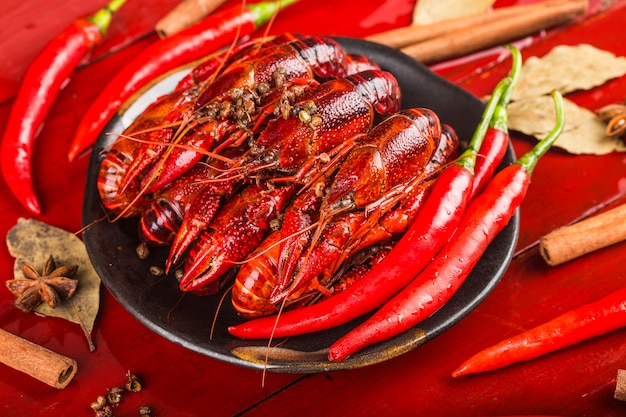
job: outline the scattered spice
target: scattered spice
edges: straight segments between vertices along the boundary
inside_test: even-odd
[[[6,282],[6,286],[17,298],[14,305],[21,310],[29,312],[36,308],[43,300],[53,309],[62,301],[70,298],[74,295],[79,281],[73,278],[78,268],[77,265],[68,266],[64,265],[57,268],[53,256],[50,255],[40,275],[33,267],[25,263],[21,263],[21,269],[24,277],[8,280]]]
[[[107,394],[106,398],[108,403],[114,406],[117,406],[121,402],[123,395],[125,391],[122,388],[118,387],[107,388]]]
[[[164,38],[175,34],[197,23],[203,19],[224,3],[226,0],[183,0],[171,11],[159,20],[155,25],[155,29],[160,38]]]
[[[142,416],[146,416],[151,415],[151,409],[147,406],[141,406],[139,410],[139,415]]]
[[[126,375],[128,379],[123,388],[118,386],[107,388],[107,394],[98,396],[96,400],[89,405],[94,412],[96,417],[114,417],[113,408],[118,406],[122,401],[126,393],[135,393],[141,391],[142,387],[139,377],[129,371],[127,371]],[[151,415],[151,410],[147,405],[142,405],[139,409],[139,415],[144,416]]]
[[[138,376],[134,375],[129,370],[127,373],[128,380],[126,383],[125,387],[127,391],[134,392],[138,392],[142,389],[142,385],[141,381]]]
[[[151,275],[158,277],[163,276],[165,272],[164,273],[164,269],[158,266],[154,265],[152,266],[150,266],[149,270]]]
[[[146,243],[142,242],[137,246],[136,251],[137,257],[142,260],[143,260],[147,259],[150,253],[150,249],[148,245]]]
[[[99,397],[95,400],[97,401],[92,402],[90,406],[94,411],[98,411],[103,409],[107,405],[107,401],[105,397],[103,396],[97,396]]]
[[[626,203],[587,218],[579,222],[555,230],[540,238],[539,249],[541,255],[549,265],[556,266],[595,251],[626,240],[626,207]]]
[[[179,282],[181,281],[184,274],[184,270],[181,268],[180,268],[176,270],[175,269],[174,276],[177,282]]]
[[[622,137],[626,132],[626,100],[625,102],[610,104],[602,107],[595,112],[600,119],[607,124],[605,134],[609,137]]]
[[[11,255],[15,258],[14,269],[14,279],[25,278],[22,269],[23,264],[30,265],[36,270],[45,270],[45,262],[49,254],[62,254],[62,258],[57,258],[57,262],[69,265],[78,265],[79,276],[76,276],[80,283],[74,295],[69,299],[53,308],[46,303],[41,303],[35,307],[34,311],[44,316],[61,318],[78,324],[84,332],[91,352],[96,348],[90,336],[98,313],[100,302],[100,279],[89,259],[85,246],[82,240],[73,233],[33,219],[20,218],[15,226],[8,231],[6,237],[6,245]]]

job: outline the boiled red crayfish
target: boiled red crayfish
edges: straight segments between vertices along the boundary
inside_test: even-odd
[[[286,38],[280,42],[258,50],[245,60],[235,60],[222,69],[209,81],[176,90],[157,101],[161,104],[151,106],[139,116],[134,125],[125,130],[106,156],[104,165],[120,167],[109,174],[120,177],[113,180],[116,184],[115,190],[109,190],[110,197],[120,201],[116,206],[127,205],[135,199],[134,188],[141,194],[155,192],[181,175],[199,161],[215,143],[228,139],[229,144],[243,142],[248,135],[262,128],[262,124],[256,123],[255,118],[267,115],[262,109],[274,109],[275,102],[282,99],[286,91],[295,85],[317,85],[316,76],[331,77],[343,77],[347,71],[346,52],[334,41],[328,38]],[[300,89],[296,86],[287,96],[297,96]],[[120,143],[135,139],[136,144]],[[117,146],[123,148],[123,152],[117,152]]]
[[[347,261],[368,248],[375,247],[382,242],[393,242],[394,238],[405,232],[416,217],[423,202],[442,167],[458,155],[459,139],[449,126],[443,124],[441,139],[436,150],[422,173],[405,182],[402,193],[392,199],[393,203],[378,207],[376,211],[368,215],[364,210],[349,211],[338,216],[325,227],[314,247],[307,249],[312,237],[302,232],[317,219],[311,216],[319,216],[319,206],[323,197],[314,197],[314,191],[310,190],[308,197],[303,194],[294,200],[294,204],[300,207],[287,209],[283,222],[282,229],[274,232],[267,238],[241,267],[236,277],[232,292],[232,302],[235,309],[245,317],[256,317],[276,313],[283,303],[285,307],[297,305],[310,300],[315,294],[333,292],[333,285],[341,275],[340,271],[346,268]],[[281,283],[279,273],[282,252],[286,249],[280,245],[295,230],[292,240],[300,239],[298,249],[293,241],[286,245],[299,270],[295,279],[288,282],[288,287]],[[290,227],[288,217],[291,211],[300,222],[297,227]]]
[[[104,207],[116,216],[131,217],[141,214],[149,199],[142,196],[142,191],[138,180],[128,183],[124,181],[129,168],[135,159],[143,141],[152,142],[168,141],[171,137],[171,130],[161,129],[164,117],[181,101],[182,93],[162,97],[150,104],[140,117],[136,119],[110,147],[101,164],[98,177],[97,186]]]
[[[320,239],[325,227],[332,223],[333,219],[344,213],[365,208],[374,204],[383,212],[389,209],[381,207],[386,204],[389,193],[398,191],[408,180],[421,176],[439,145],[441,137],[441,124],[436,114],[432,110],[420,108],[398,112],[376,126],[359,145],[350,152],[338,170],[316,210],[318,214],[317,226],[306,246],[312,246],[307,250],[303,250],[300,236],[296,237],[297,245],[291,245],[293,238],[283,242],[279,259],[278,278],[279,282],[273,295],[274,301],[279,301],[290,294],[305,286],[326,269],[328,261],[344,251],[344,245],[328,244]],[[287,235],[298,232],[287,223]],[[316,252],[323,247],[320,256],[310,257],[308,253]],[[303,223],[298,219],[296,227],[301,228]],[[284,225],[291,218],[286,215]],[[315,272],[309,272],[312,267]],[[330,235],[337,235],[336,231]]]
[[[339,141],[348,134],[370,128],[373,120],[372,106],[360,104],[359,92],[368,102],[373,102],[377,112],[381,113],[395,110],[399,102],[399,90],[394,79],[383,72],[365,71],[343,79],[328,81],[310,90],[293,103],[282,103],[277,108],[280,113],[279,121],[270,120],[258,139],[250,140],[253,147],[247,159],[237,158],[236,166],[231,166],[231,172],[236,169],[239,173],[231,182],[223,176],[215,176],[211,183],[200,177],[197,182],[203,182],[204,188],[200,195],[196,197],[188,211],[193,214],[185,218],[183,223],[177,221],[172,224],[171,211],[167,206],[167,200],[161,198],[159,205],[151,205],[150,222],[143,221],[141,235],[151,244],[171,244],[171,239],[159,240],[158,229],[175,230],[182,227],[178,240],[174,241],[168,265],[176,263],[186,248],[208,224],[223,199],[231,195],[240,179],[253,172],[258,176],[275,168],[285,172],[303,162],[294,156],[305,157],[315,154],[320,155],[338,145]],[[369,69],[376,66],[362,58],[355,57],[348,60],[354,64],[348,70]],[[340,135],[336,135],[336,124],[343,122],[333,109],[344,108],[346,112],[341,115],[346,121]],[[305,151],[297,156],[290,147],[297,146],[296,141],[300,141],[299,149]],[[223,161],[209,162],[225,165],[220,168],[226,170],[226,165],[234,165]],[[306,118],[315,118],[322,122],[317,126]],[[310,113],[313,106],[315,114]],[[299,117],[288,117],[293,114]]]
[[[102,163],[98,185],[105,208],[120,217],[140,216],[140,239],[153,245],[172,245],[165,267],[168,271],[187,255],[179,285],[182,290],[210,294],[241,264],[235,287],[247,291],[248,285],[239,285],[239,278],[246,271],[259,276],[252,286],[268,284],[262,297],[273,310],[279,301],[301,300],[302,294],[330,286],[334,277],[342,275],[363,252],[402,233],[432,178],[434,168],[456,145],[444,149],[438,144],[457,141],[431,110],[415,109],[399,112],[401,93],[396,79],[363,56],[347,54],[333,39],[286,34],[267,40],[253,40],[224,53],[210,57],[179,83],[175,90],[154,102],[116,139]],[[263,247],[268,251],[251,260],[246,258]],[[264,276],[272,271],[273,281]],[[271,243],[277,235],[281,241]]]
[[[326,38],[308,38],[297,35],[285,34],[266,41],[251,41],[227,56],[217,55],[202,65],[202,72],[192,71],[194,82],[183,83],[172,93],[160,98],[152,105],[121,135],[105,158],[100,175],[102,185],[107,184],[105,207],[123,216],[134,216],[145,207],[139,204],[153,193],[158,193],[195,164],[204,154],[203,150],[222,139],[221,147],[239,146],[262,125],[248,126],[251,117],[266,113],[257,109],[250,97],[261,83],[246,92],[239,87],[231,89],[231,95],[223,94],[221,98],[200,107],[196,100],[202,91],[206,98],[208,85],[219,84],[224,91],[224,83],[240,85],[247,79],[237,83],[232,76],[235,70],[226,71],[232,66],[246,69],[246,73],[265,79],[271,76],[277,78],[272,100],[281,100],[281,105],[289,105],[303,90],[301,85],[315,85],[317,81],[312,79],[290,82],[281,68],[272,74],[266,73],[272,65],[264,64],[264,60],[283,62],[299,69],[291,75],[316,74],[340,76],[350,70],[378,67],[362,57],[341,56],[343,49],[335,42]],[[142,221],[143,237],[150,244],[169,244],[170,240],[159,240],[159,236],[169,236],[168,230],[176,230],[179,225],[170,223],[165,214],[161,216],[159,206],[167,210],[166,199],[160,198],[159,205],[151,205],[151,219]],[[266,107],[273,112],[275,103],[270,100]],[[228,195],[229,191],[222,186],[221,195]],[[218,76],[229,73],[225,81]],[[164,228],[164,233],[159,233],[158,228]],[[242,106],[247,110],[241,114]]]
[[[279,117],[272,120],[252,145],[251,161],[238,169],[249,176],[251,171],[261,179],[272,183],[299,182],[310,172],[318,172],[326,157],[335,155],[345,148],[355,144],[358,139],[371,129],[378,114],[394,112],[400,107],[400,95],[397,81],[389,73],[381,71],[366,71],[355,75],[325,82],[300,98],[294,105],[295,111],[285,118]],[[240,241],[237,256],[225,254],[226,249],[214,238],[212,246],[202,242],[200,251],[192,248],[185,266],[185,273],[180,283],[182,290],[196,290],[204,283],[216,280],[224,271],[226,263],[211,262],[217,253],[234,263],[242,260],[259,242]],[[189,210],[172,245],[168,268],[181,257],[185,248],[209,226],[211,219],[205,219],[198,215],[206,213],[207,209]],[[200,201],[203,207],[217,207],[220,194],[216,194],[212,188],[207,188],[196,200]],[[247,253],[241,258],[239,251],[246,247]],[[311,117],[319,117],[319,123],[312,123]],[[308,113],[307,117],[302,116],[303,110]],[[305,110],[308,106],[316,111]],[[227,180],[228,187],[234,186]],[[278,178],[273,174],[279,172]]]

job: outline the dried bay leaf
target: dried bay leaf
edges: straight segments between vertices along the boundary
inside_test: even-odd
[[[605,132],[605,124],[592,112],[578,106],[570,100],[564,99],[565,126],[562,133],[554,145],[573,154],[592,154],[601,155],[616,151],[622,152],[626,151],[626,146],[621,139],[606,137]],[[527,98],[511,103],[508,107],[509,120],[508,124],[510,129],[538,138],[544,138],[553,127],[555,122],[554,103],[551,96],[540,96]]]
[[[482,13],[488,10],[495,2],[495,0],[475,0],[471,1],[461,0],[418,0],[413,12],[412,24],[417,25],[423,25],[454,18]]]
[[[72,298],[64,301],[54,308],[45,303],[40,304],[35,311],[46,316],[62,318],[80,325],[87,339],[91,351],[95,350],[91,335],[100,304],[100,279],[93,268],[81,239],[69,232],[35,220],[20,218],[15,226],[8,231],[6,238],[7,245],[11,255],[16,258],[14,266],[14,274],[17,279],[23,277],[20,266],[24,262],[41,271],[48,257],[52,255],[57,265],[78,265],[78,270],[75,278],[79,280],[77,291]]]
[[[519,81],[512,96],[513,100],[550,94],[551,90],[557,90],[563,94],[579,90],[586,90],[603,84],[609,80],[626,74],[626,57],[617,57],[612,53],[599,49],[587,44],[581,44],[575,46],[561,45],[557,46],[541,58],[535,57],[528,58],[523,66]]]
[[[575,46],[561,45],[554,48],[541,58],[531,57],[524,62],[518,83],[512,95],[513,102],[509,105],[509,128],[542,139],[554,126],[554,105],[549,93],[556,89],[564,95],[573,91],[588,90],[601,85],[614,78],[620,77],[626,74],[626,57],[620,57],[587,44],[581,44]],[[592,112],[578,106],[569,100],[565,100],[565,129],[554,145],[573,154],[590,154],[603,155],[614,151],[625,152],[626,148],[622,139],[607,137],[605,131],[607,125]]]

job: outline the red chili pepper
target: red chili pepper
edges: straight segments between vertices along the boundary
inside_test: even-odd
[[[447,302],[458,290],[495,237],[508,223],[525,197],[532,171],[541,156],[545,154],[561,133],[563,126],[562,96],[558,92],[554,92],[557,121],[553,130],[529,152],[494,176],[484,191],[471,202],[455,234],[430,263],[409,285],[365,322],[343,336],[329,348],[329,361],[340,361],[357,351],[369,345],[389,339],[415,326],[433,314]]]
[[[260,26],[269,20],[275,12],[298,0],[279,0],[275,2],[264,2],[242,6],[236,5],[217,13],[212,14],[198,23],[170,37],[159,40],[152,44],[121,69],[104,88],[81,119],[68,153],[68,158],[70,162],[91,147],[112,116],[116,113],[123,103],[155,77],[201,58],[230,43],[235,39],[250,34]]]
[[[485,140],[476,161],[475,173],[472,193],[474,196],[483,191],[487,184],[491,179],[498,166],[502,161],[507,150],[509,139],[507,124],[507,116],[506,105],[498,105],[495,110],[494,116],[485,136]]]
[[[105,7],[89,17],[76,20],[49,42],[30,65],[24,77],[12,108],[7,127],[2,140],[1,151],[1,169],[6,183],[23,206],[36,215],[41,214],[41,209],[33,186],[31,159],[35,139],[54,101],[63,85],[78,65],[93,48],[101,42],[102,36],[108,28],[113,14],[121,7],[125,0],[113,0]]]
[[[498,369],[515,363],[532,359],[561,349],[626,326],[626,288],[617,291],[603,298],[569,311],[545,323],[503,341],[478,353],[466,361],[451,374],[454,377]]]
[[[278,320],[274,316],[257,319],[229,328],[230,333],[241,338],[260,338],[283,337],[319,331],[338,326],[367,313],[382,305],[410,282],[428,263],[450,237],[460,222],[473,190],[472,184],[476,159],[476,149],[480,149],[495,109],[504,93],[510,86],[510,78],[505,78],[495,89],[485,109],[480,122],[468,146],[459,159],[441,172],[415,221],[386,257],[361,279],[342,292],[315,304],[283,313]]]

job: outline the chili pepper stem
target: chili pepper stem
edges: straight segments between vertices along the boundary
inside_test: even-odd
[[[522,63],[519,49],[511,45],[504,46],[510,50],[512,58],[512,67],[507,77],[501,80],[494,90],[489,100],[485,111],[477,128],[474,133],[466,151],[468,155],[471,153],[475,156],[478,152],[486,133],[487,129],[491,127],[504,131],[508,131],[507,120],[506,107],[510,100],[520,76]]]
[[[522,64],[522,59],[520,50],[516,47],[512,45],[504,45],[510,51],[512,59],[512,67],[509,74],[511,81],[509,88],[503,93],[500,104],[506,105],[510,102],[512,95],[519,80],[521,72]]]
[[[250,11],[254,17],[253,18],[255,22],[265,22],[269,21],[272,15],[276,13],[280,10],[300,0],[280,0],[273,2],[262,2],[253,4],[249,4],[246,6]]]
[[[113,14],[117,12],[127,0],[111,0],[107,5],[92,15],[87,19],[98,27],[101,33],[105,33],[108,29],[112,20]]]
[[[477,154],[481,146],[494,114],[495,110],[499,103],[501,98],[506,90],[510,87],[512,81],[511,77],[507,76],[498,83],[486,105],[478,125],[474,132],[466,150],[461,155],[458,162],[464,167],[473,173]]]
[[[507,107],[520,77],[522,64],[521,55],[519,49],[511,45],[504,46],[511,52],[512,62],[512,68],[509,74],[510,82],[509,87],[503,92],[499,102],[494,111],[494,115],[490,122],[490,127],[504,132],[508,132],[508,118]]]
[[[539,160],[549,150],[560,135],[563,129],[564,122],[563,97],[558,91],[553,91],[551,94],[555,103],[556,122],[552,130],[545,138],[538,142],[532,150],[524,155],[516,161],[516,164],[521,166],[529,175],[531,175]]]
[[[478,154],[474,169],[475,172],[473,184],[473,195],[479,194],[485,187],[504,158],[509,147],[508,120],[507,107],[513,92],[519,79],[522,67],[521,62],[521,53],[519,49],[513,46],[507,45],[512,55],[512,65],[509,75],[511,82],[508,88],[502,95],[498,104],[495,109],[483,142]]]

